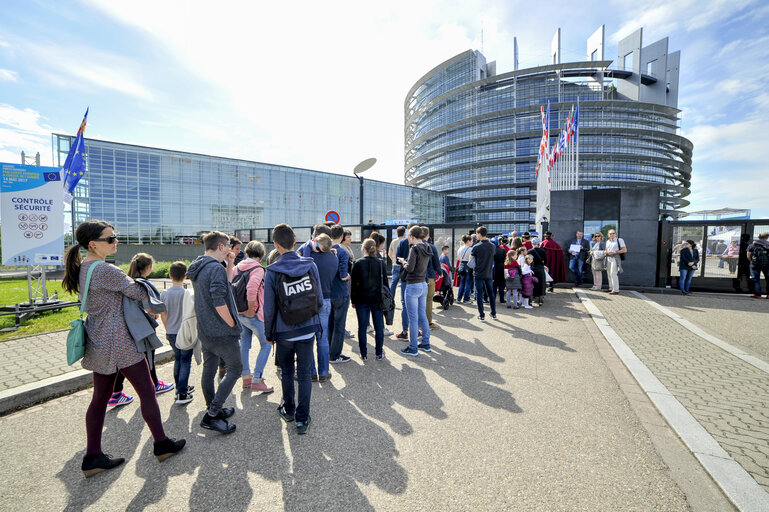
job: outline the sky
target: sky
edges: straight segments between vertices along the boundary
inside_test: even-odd
[[[95,1],[0,0],[0,162],[19,162],[21,152],[41,154],[43,166],[52,164],[51,132],[75,134],[86,108],[90,107],[86,137],[307,168],[350,175],[356,163],[373,156],[379,161],[364,177],[403,184],[404,99],[412,85],[436,65],[468,49],[480,50],[500,73],[513,70],[513,38],[517,36],[520,69],[549,63],[550,44],[557,27],[562,32],[562,62],[586,60],[586,40],[602,23],[606,26],[606,59],[616,59],[616,41],[642,26],[644,46],[668,36],[670,51],[681,50],[679,106],[682,110],[681,134],[695,143],[690,211],[727,207],[751,209],[753,218],[769,218],[769,159],[760,152],[765,113],[769,110],[769,4],[764,0],[691,0],[661,1],[614,0],[573,2],[553,1],[544,9],[531,2],[515,0],[493,1],[393,0],[383,3],[352,1],[319,2],[185,1]]]

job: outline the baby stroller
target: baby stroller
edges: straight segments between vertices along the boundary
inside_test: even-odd
[[[452,282],[452,274],[447,264],[441,264],[441,274],[436,280],[435,284],[436,290],[433,301],[441,304],[444,310],[448,309],[454,302],[454,296]]]

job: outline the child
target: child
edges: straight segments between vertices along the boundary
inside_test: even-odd
[[[525,258],[527,251],[526,247],[521,247],[517,250],[516,255],[516,260],[518,263],[521,268],[525,263]]]
[[[446,264],[451,272],[453,272],[453,268],[452,267],[449,256],[450,247],[448,245],[444,245],[442,248],[442,253],[438,261],[442,264]]]
[[[166,337],[174,352],[174,379],[176,387],[176,404],[187,404],[193,400],[192,392],[194,387],[188,385],[193,350],[179,350],[176,346],[176,339],[182,320],[182,303],[187,290],[182,286],[186,276],[187,268],[185,262],[177,261],[170,266],[169,273],[172,283],[172,287],[161,292],[160,299],[166,306],[166,312],[161,312],[161,319],[166,331]]]
[[[273,229],[272,236],[275,247],[280,253],[280,259],[268,266],[264,286],[264,314],[265,334],[268,341],[276,344],[277,358],[280,364],[283,395],[278,411],[281,418],[287,422],[296,420],[297,434],[305,434],[310,426],[311,370],[315,337],[320,334],[321,326],[319,313],[324,304],[319,271],[311,258],[302,257],[292,250],[297,240],[292,228],[286,224],[279,224]],[[294,379],[294,361],[296,357],[298,399],[295,398]]]
[[[524,264],[521,271],[521,292],[523,296],[523,307],[526,309],[533,309],[529,302],[534,292],[534,284],[539,282],[538,278],[532,274],[531,265],[533,261],[533,256],[529,255],[525,256]]]
[[[513,299],[513,309],[519,309],[519,291],[522,287],[521,282],[520,267],[516,259],[516,255],[515,251],[509,250],[506,255],[505,264],[505,269],[506,273],[505,280],[506,295],[507,309],[511,308],[511,294]]]
[[[137,253],[132,259],[129,266],[128,276],[136,280],[144,279],[155,293],[155,297],[159,299],[159,293],[157,289],[146,280],[153,270],[154,260],[150,254],[144,253]],[[122,372],[118,372],[113,389],[113,393],[108,403],[108,407],[115,407],[129,404],[133,401],[133,397],[126,395],[123,391],[125,378]],[[153,360],[148,362],[150,372],[156,391],[156,395],[161,394],[174,389],[174,384],[168,384],[158,379],[154,362],[154,349],[150,356]],[[147,311],[156,318],[157,315]]]

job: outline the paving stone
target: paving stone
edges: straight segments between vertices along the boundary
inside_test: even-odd
[[[769,446],[769,434],[766,419],[769,414],[769,375],[698,336],[636,296],[623,294],[608,299],[601,295],[587,292],[610,325],[649,369],[723,447],[726,452],[748,471],[769,492],[769,462],[761,448]],[[736,320],[730,311],[718,315],[719,331],[715,334],[728,343],[738,346],[737,340],[727,335],[731,323],[750,321],[755,325],[765,325],[766,310],[752,309],[741,312]],[[696,298],[690,297],[673,298],[665,296],[665,305],[680,314],[683,307],[675,308],[681,300],[690,308]],[[704,329],[713,326],[716,322],[710,319]],[[757,343],[742,345],[750,347]],[[717,313],[711,310],[711,317]]]

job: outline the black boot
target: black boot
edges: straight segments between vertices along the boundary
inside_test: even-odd
[[[160,462],[176,454],[183,449],[186,443],[184,439],[177,440],[170,438],[165,439],[165,440],[154,443],[154,454],[158,460]]]
[[[86,477],[90,477],[103,471],[115,468],[124,462],[125,458],[113,458],[109,455],[102,453],[92,455],[85,455],[82,462],[81,469]]]

